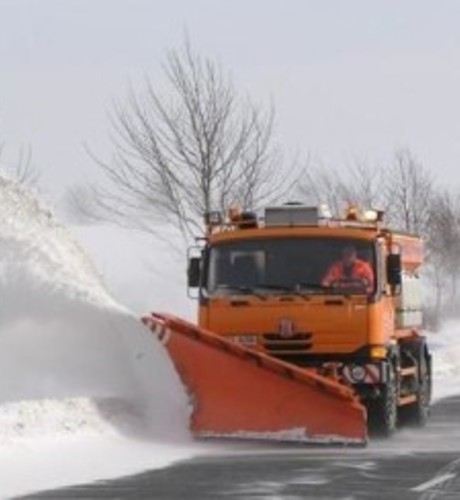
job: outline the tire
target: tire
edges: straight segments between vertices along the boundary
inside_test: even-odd
[[[396,429],[398,420],[398,410],[397,406],[398,394],[396,374],[393,366],[391,364],[388,383],[382,386],[378,397],[369,401],[368,407],[369,430],[372,435],[382,437],[390,437]]]
[[[404,408],[402,408],[404,416],[404,422],[412,426],[423,427],[426,423],[430,413],[431,391],[431,373],[430,364],[425,353],[421,352],[419,361],[420,365],[419,372],[419,382],[416,394],[417,398],[415,403]]]

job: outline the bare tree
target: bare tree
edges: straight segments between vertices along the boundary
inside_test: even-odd
[[[383,210],[387,210],[388,202],[382,191],[382,185],[385,179],[385,171],[382,167],[374,165],[368,165],[361,160],[356,160],[348,166],[346,174],[347,179],[344,185],[344,196],[348,204],[354,203],[367,208],[377,208]]]
[[[389,219],[394,227],[416,234],[426,235],[429,223],[430,213],[430,206],[435,190],[433,177],[408,149],[400,149],[395,152],[393,164],[386,170],[384,190]]]
[[[460,196],[446,191],[439,191],[432,198],[427,230],[427,242],[429,274],[435,289],[435,312],[439,316],[442,307],[454,310],[457,300],[458,279],[460,274]]]
[[[342,214],[349,205],[356,204],[362,207],[372,207],[382,209],[386,208],[386,200],[383,196],[381,188],[384,176],[383,168],[370,167],[358,160],[340,169],[332,169],[326,168],[322,165],[315,167],[306,166],[303,181],[300,187],[300,192],[309,202],[320,203],[326,203],[336,215]]]
[[[305,199],[307,203],[313,203],[318,205],[324,203],[328,205],[335,214],[343,212],[345,200],[343,195],[345,186],[341,177],[336,170],[327,170],[321,166],[315,167],[306,166],[302,182],[299,188],[299,192]]]
[[[170,94],[160,94],[154,87],[152,80],[147,79],[143,96],[132,91],[126,106],[116,105],[112,117],[114,153],[112,160],[105,162],[95,159],[105,174],[107,181],[106,187],[89,190],[79,189],[71,194],[73,206],[89,215],[110,220],[122,225],[158,234],[160,224],[176,227],[187,239],[203,232],[202,215],[211,210],[227,208],[236,202],[243,208],[255,208],[283,194],[291,185],[289,173],[282,169],[282,159],[273,141],[273,105],[267,113],[248,99],[243,99],[236,91],[231,81],[216,63],[197,54],[186,40],[182,49],[168,52],[164,66],[164,71]]]
[[[21,146],[19,152],[18,156],[15,162],[12,163],[0,162],[2,172],[7,176],[22,184],[29,186],[37,186],[39,179],[39,173],[36,167],[32,163],[32,149],[28,146]],[[0,145],[0,160],[4,149],[3,145]]]
[[[394,227],[410,232],[425,234],[430,216],[430,201],[435,191],[432,176],[414,156],[408,149],[395,151],[393,163],[388,166],[370,166],[358,160],[339,169],[328,169],[323,167],[307,168],[300,191],[311,201],[328,203],[335,213],[341,213],[347,205],[354,204],[364,207],[370,207],[382,209],[386,212],[387,219]]]

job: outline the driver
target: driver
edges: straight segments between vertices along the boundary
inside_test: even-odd
[[[347,246],[342,251],[342,258],[338,261],[332,264],[323,278],[321,282],[322,286],[333,287],[360,285],[364,286],[367,293],[371,293],[374,287],[374,274],[371,266],[365,260],[359,259],[355,248],[351,246]]]

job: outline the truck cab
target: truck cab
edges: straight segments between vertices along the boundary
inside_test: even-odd
[[[201,257],[192,261],[189,269],[190,285],[198,285],[199,313],[199,326],[274,358],[322,373],[330,371],[345,384],[352,386],[366,406],[378,429],[388,435],[405,416],[422,424],[426,419],[431,391],[431,358],[421,331],[422,309],[420,270],[423,260],[422,240],[418,237],[390,230],[383,225],[383,212],[373,211],[361,212],[354,207],[342,218],[333,218],[325,207],[313,207],[290,204],[266,209],[262,218],[250,213],[231,213],[227,220],[209,217],[208,233]],[[344,262],[346,254],[353,254],[354,267],[362,271],[353,273]]]

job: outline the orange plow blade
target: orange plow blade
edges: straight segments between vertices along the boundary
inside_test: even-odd
[[[167,350],[183,383],[186,387],[193,403],[193,411],[190,424],[191,430],[196,436],[268,439],[309,442],[364,444],[367,440],[366,412],[351,389],[333,380],[254,351],[170,315],[152,314],[142,320],[156,334]]]

